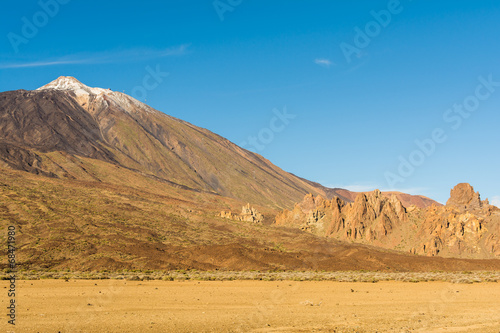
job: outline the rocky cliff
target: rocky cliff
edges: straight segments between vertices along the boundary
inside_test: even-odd
[[[331,200],[309,194],[290,211],[286,210],[277,215],[275,221],[276,225],[292,226],[315,234],[346,241],[369,244],[389,249],[394,249],[421,255],[476,258],[491,258],[500,256],[500,211],[497,207],[490,205],[487,200],[481,201],[480,196],[469,184],[459,184],[452,190],[446,206],[433,205],[427,208],[420,208],[413,205],[406,208],[396,195],[387,197],[377,190],[367,194],[359,193],[352,204],[337,197]]]

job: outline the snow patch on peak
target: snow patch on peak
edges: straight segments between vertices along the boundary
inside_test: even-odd
[[[151,113],[159,112],[154,109],[128,95],[108,89],[96,88],[88,87],[73,77],[67,76],[62,76],[57,79],[37,89],[37,91],[50,90],[55,90],[70,91],[74,93],[76,97],[76,101],[83,107],[89,110],[91,104],[96,105],[96,103],[101,107],[108,107],[110,102],[123,110],[123,111],[128,113],[141,111]]]
[[[37,89],[38,91],[43,90],[47,90],[51,89],[58,90],[65,90],[74,91],[78,95],[88,95],[90,94],[95,95],[109,94],[112,91],[108,89],[96,88],[92,88],[85,85],[73,77],[67,76],[62,76],[57,79]]]

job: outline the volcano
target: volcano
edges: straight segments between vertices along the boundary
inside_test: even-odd
[[[94,270],[105,269],[177,269],[181,268],[246,270],[295,269],[370,269],[374,270],[489,269],[498,266],[499,262],[421,257],[378,248],[368,244],[353,244],[273,223],[277,214],[284,209],[290,209],[306,195],[352,203],[358,194],[342,189],[331,189],[284,171],[260,155],[243,149],[217,134],[156,110],[125,94],[107,89],[89,87],[72,77],[61,77],[36,90],[19,90],[0,93],[0,222],[2,226],[15,225],[18,231],[19,265],[25,268]],[[403,206],[414,205],[424,207],[441,206],[429,198],[401,193],[381,193],[383,197],[396,196]]]

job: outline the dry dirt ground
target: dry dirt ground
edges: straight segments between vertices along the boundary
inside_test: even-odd
[[[17,281],[17,323],[14,331],[3,314],[0,331],[31,332],[463,332],[500,333],[500,283],[458,284],[443,282],[406,283],[402,282],[380,282],[376,283],[268,281],[143,281],[105,280],[37,280],[33,281]],[[1,281],[1,307],[6,313],[7,295],[7,281]]]

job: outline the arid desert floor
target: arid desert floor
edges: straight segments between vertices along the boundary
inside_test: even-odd
[[[294,281],[144,281],[98,280],[34,280],[30,281],[17,281],[17,317],[15,329],[8,325],[5,315],[0,326],[2,331],[27,332],[463,332],[500,333],[500,283],[457,284],[445,282],[381,282],[375,283],[315,281],[300,282]],[[2,280],[0,285],[4,291],[1,300],[1,306],[4,310],[8,301],[6,289],[8,282]]]

